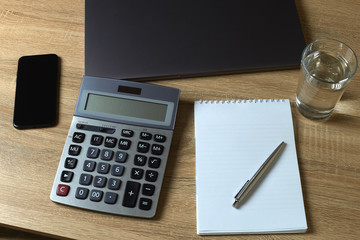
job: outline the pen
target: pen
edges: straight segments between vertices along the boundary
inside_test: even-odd
[[[257,184],[262,178],[274,161],[278,158],[285,145],[284,141],[283,140],[280,144],[271,154],[260,167],[256,172],[251,179],[247,181],[237,194],[235,196],[235,200],[233,204],[234,207],[237,208],[241,205],[240,204]]]

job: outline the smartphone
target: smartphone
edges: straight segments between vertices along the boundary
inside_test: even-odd
[[[42,55],[24,56],[19,59],[16,83],[16,88],[14,109],[13,122],[14,127],[18,129],[23,129],[54,126],[57,122],[58,108],[58,84],[59,72],[58,74],[59,63],[58,56],[54,54]]]

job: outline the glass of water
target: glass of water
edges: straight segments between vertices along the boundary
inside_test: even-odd
[[[340,99],[346,87],[357,70],[358,63],[356,55],[350,47],[343,43],[336,40],[328,39],[319,39],[309,44],[303,51],[301,59],[301,71],[297,89],[296,102],[297,107],[301,114],[310,119],[321,120],[327,119],[332,113],[337,103]]]

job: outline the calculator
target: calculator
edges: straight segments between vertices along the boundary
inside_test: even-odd
[[[113,79],[84,76],[74,114],[57,170],[50,197],[52,201],[63,204],[81,208],[113,214],[147,218],[151,218],[155,216],[171,143],[176,117],[180,92],[179,89],[144,83]]]

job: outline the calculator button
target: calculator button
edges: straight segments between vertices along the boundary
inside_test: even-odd
[[[137,146],[137,151],[141,153],[147,153],[149,151],[150,145],[149,143],[143,142],[139,142]]]
[[[115,204],[117,200],[118,194],[111,192],[107,192],[105,195],[104,202],[108,204]]]
[[[117,151],[115,155],[115,161],[121,163],[125,163],[128,155],[126,152],[121,151]]]
[[[78,187],[76,191],[75,197],[78,199],[86,199],[88,195],[89,191],[88,189],[80,187]]]
[[[114,178],[110,178],[108,182],[108,188],[112,190],[118,190],[120,189],[121,181],[120,179]]]
[[[151,153],[154,155],[161,155],[163,153],[164,147],[162,145],[154,144],[153,144],[151,148]]]
[[[102,188],[105,187],[107,180],[107,178],[102,176],[97,176],[94,179],[94,183],[92,184],[96,187]]]
[[[68,152],[68,154],[73,156],[77,156],[79,155],[81,150],[81,146],[75,145],[70,145]]]
[[[114,176],[122,176],[124,171],[124,166],[118,165],[113,165],[111,169],[111,174]]]
[[[140,139],[145,140],[151,140],[152,136],[152,134],[147,132],[141,132],[140,135]]]
[[[142,210],[149,210],[151,209],[152,201],[151,199],[144,198],[140,198],[139,208]]]
[[[116,146],[117,140],[116,138],[112,137],[106,137],[105,140],[105,144],[104,142],[105,147],[107,147],[112,148]]]
[[[103,174],[107,174],[109,172],[110,168],[110,164],[106,163],[99,163],[97,167],[97,172]]]
[[[71,182],[74,174],[72,173],[74,172],[68,171],[63,171],[61,175],[61,181],[64,182]]]
[[[76,143],[81,143],[83,142],[85,138],[85,134],[83,133],[75,132],[73,135],[72,141]]]
[[[98,148],[90,147],[89,146],[87,153],[87,157],[90,158],[97,158],[99,155],[100,150]]]
[[[155,190],[155,186],[150,184],[144,184],[142,188],[142,194],[146,196],[151,196],[153,195]]]
[[[156,157],[150,157],[148,165],[150,168],[159,168],[161,161],[161,159]]]
[[[80,176],[79,183],[82,185],[90,185],[92,181],[93,176],[89,174],[81,174]]]
[[[96,189],[92,190],[91,189],[90,195],[90,199],[91,201],[100,202],[102,198],[103,194],[103,192],[99,190],[94,190]]]
[[[128,150],[130,148],[131,142],[130,140],[124,139],[120,139],[119,141],[118,148],[122,150]]]
[[[123,129],[121,132],[121,136],[128,137],[132,137],[134,133],[134,131],[126,129]]]
[[[83,168],[84,171],[90,172],[94,171],[96,164],[94,161],[89,160],[85,160]]]
[[[102,144],[103,140],[103,136],[99,135],[92,135],[91,139],[90,141],[91,145],[95,145],[98,146]]]
[[[75,168],[77,164],[77,160],[76,158],[72,158],[68,157],[69,158],[66,158],[65,162],[64,167],[68,169],[73,169]]]
[[[147,170],[145,176],[145,180],[150,182],[154,182],[156,181],[158,176],[158,172],[150,170]]]
[[[129,181],[128,181],[126,185],[124,196],[123,200],[122,205],[126,207],[131,207],[131,208],[135,207],[139,191],[141,184],[137,182]]]
[[[134,179],[141,179],[143,176],[144,170],[139,168],[133,168],[131,171],[131,178]]]
[[[57,187],[56,195],[57,194],[59,196],[67,196],[69,192],[70,188],[70,186],[62,184],[59,184]]]
[[[158,134],[155,134],[154,137],[154,141],[163,143],[164,142],[166,141],[166,136]]]
[[[135,165],[140,166],[144,166],[146,163],[147,157],[143,155],[135,155],[134,162]]]
[[[101,151],[101,156],[99,157],[103,160],[109,161],[110,160],[113,158],[114,152],[110,150],[104,149]]]

